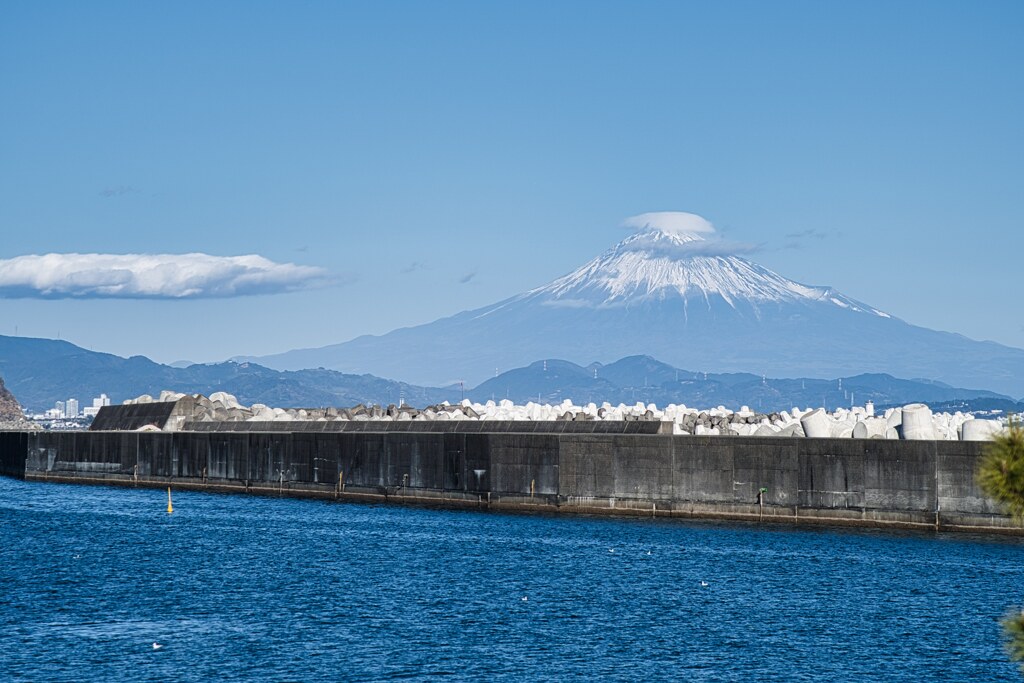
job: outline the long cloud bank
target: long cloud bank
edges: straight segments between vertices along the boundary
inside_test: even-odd
[[[52,254],[28,255],[0,260],[0,297],[56,299],[81,298],[169,299],[219,298],[288,292],[321,286],[331,281],[326,270],[316,267],[274,262],[259,255],[248,255],[223,257],[200,253],[176,254]]]

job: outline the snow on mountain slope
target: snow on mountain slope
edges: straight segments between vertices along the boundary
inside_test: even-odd
[[[914,326],[832,289],[799,284],[739,255],[749,248],[715,239],[712,226],[693,213],[644,214],[628,221],[636,232],[590,262],[553,282],[489,306],[379,336],[363,336],[341,344],[251,359],[277,369],[296,369],[322,366],[347,372],[366,373],[436,386],[458,379],[472,385],[505,370],[546,358],[563,358],[577,363],[610,362],[625,356],[646,354],[677,367],[698,371],[766,373],[771,376],[831,377],[876,372],[911,378],[926,377],[969,388],[987,389],[1017,396],[1024,393],[1024,350]]]
[[[884,317],[888,315],[851,299],[829,288],[807,286],[785,278],[766,268],[738,256],[714,253],[720,244],[705,239],[701,233],[675,233],[657,229],[648,229],[632,235],[604,253],[571,273],[510,301],[514,302],[533,299],[544,305],[575,307],[610,307],[675,296],[685,300],[702,300],[710,305],[710,297],[719,297],[734,308],[740,300],[754,304],[772,302],[780,303],[805,301],[818,302]]]

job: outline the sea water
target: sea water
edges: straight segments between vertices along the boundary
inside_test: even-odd
[[[1020,681],[1003,650],[998,620],[1011,606],[1024,604],[1024,545],[1017,539],[941,534],[792,528],[773,526],[493,514],[175,492],[173,514],[167,514],[167,491],[0,481],[0,679],[16,681],[421,680],[953,681]]]

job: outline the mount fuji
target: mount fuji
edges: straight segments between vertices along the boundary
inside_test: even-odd
[[[609,362],[628,355],[646,354],[678,367],[711,372],[747,372],[780,376],[823,377],[862,373],[887,373],[904,377],[924,377],[966,387],[983,388],[1019,396],[1024,393],[1024,350],[915,326],[830,288],[802,285],[737,254],[742,248],[715,238],[712,225],[695,214],[664,212],[639,215],[626,222],[635,232],[593,260],[553,282],[489,306],[378,336],[363,336],[341,344],[250,359],[273,368],[288,370],[321,366],[342,371],[368,373],[433,385],[460,378],[473,385],[501,371],[545,358],[561,358],[581,363]]]

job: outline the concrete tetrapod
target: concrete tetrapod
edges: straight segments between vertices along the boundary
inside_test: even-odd
[[[1003,428],[999,421],[993,420],[974,419],[963,422],[961,440],[966,441],[988,441]]]
[[[924,404],[917,403],[904,406],[902,412],[902,435],[905,440],[933,440],[935,436],[935,431],[932,421],[932,414],[930,408]]]
[[[670,423],[672,432],[677,434],[841,438],[930,439],[951,441],[982,439],[1000,427],[981,425],[967,426],[967,436],[963,437],[963,424],[975,419],[971,413],[920,413],[921,405],[907,405],[907,436],[903,436],[904,408],[890,408],[881,416],[876,416],[873,404],[838,408],[832,412],[807,408],[764,414],[752,411],[746,406],[735,412],[722,406],[703,410],[673,403],[660,410],[655,404],[613,405],[609,403],[577,405],[567,399],[555,405],[530,402],[525,405],[517,405],[508,400],[473,403],[467,399],[455,405],[444,402],[419,409],[408,406],[359,404],[352,407],[296,408],[276,408],[258,403],[248,406],[239,403],[235,395],[221,391],[208,396],[190,395],[164,390],[158,402],[148,395],[124,401],[125,405],[160,403],[182,403],[173,420],[166,421],[163,431],[177,431],[184,422],[323,422],[346,421],[445,422],[471,420],[493,422],[518,421],[552,421],[569,422],[598,421]],[[1007,419],[998,417],[995,421],[1001,428]],[[142,420],[138,416],[125,419]]]
[[[800,422],[806,436],[812,438],[832,438],[832,433],[830,421],[822,408],[818,408],[803,416],[800,420]]]

